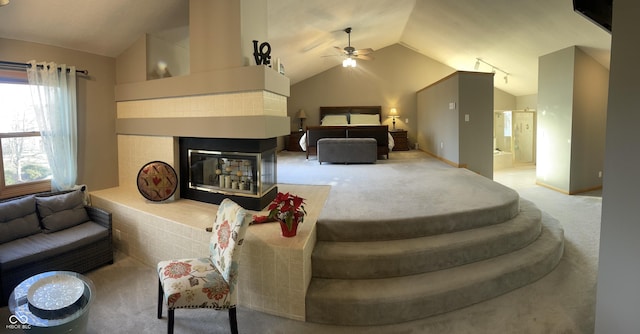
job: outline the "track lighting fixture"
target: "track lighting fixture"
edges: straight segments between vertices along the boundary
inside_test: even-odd
[[[476,62],[474,66],[475,71],[479,70],[481,64],[479,63],[483,63],[488,66],[491,67],[491,72],[494,73],[497,71],[504,73],[504,77],[503,77],[505,84],[508,84],[508,76],[511,75],[507,72],[485,61],[480,58],[476,58]]]

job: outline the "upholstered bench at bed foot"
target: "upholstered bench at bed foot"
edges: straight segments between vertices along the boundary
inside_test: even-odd
[[[377,159],[377,141],[372,138],[324,138],[317,141],[317,154],[319,163],[325,162],[338,163],[375,163]]]

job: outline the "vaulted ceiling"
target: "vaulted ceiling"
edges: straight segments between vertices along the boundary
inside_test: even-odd
[[[495,86],[516,96],[536,94],[538,57],[574,45],[578,46],[608,68],[611,38],[610,34],[573,11],[572,0],[342,0],[268,0],[268,33],[273,55],[280,58],[286,67],[286,74],[293,84],[342,63],[333,46],[343,47],[347,45],[346,27],[352,27],[351,43],[356,49],[369,48],[376,50],[398,43],[458,70],[473,70],[477,57],[509,74],[508,83],[503,82],[504,73],[497,71]],[[188,0],[68,0],[52,1],[30,0],[12,0],[8,6],[0,7],[0,37],[53,45],[113,57],[118,55],[146,32],[177,43],[186,43],[188,31]],[[478,71],[492,71],[490,66],[482,64]]]

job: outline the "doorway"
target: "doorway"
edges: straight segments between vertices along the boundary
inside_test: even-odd
[[[534,111],[525,110],[523,111],[514,111],[512,120],[513,122],[513,134],[512,138],[513,142],[513,152],[514,164],[518,165],[527,164],[535,164],[536,140],[536,115]]]
[[[534,110],[526,109],[528,110],[506,110],[494,111],[494,170],[525,165],[535,165],[536,161],[536,114]]]

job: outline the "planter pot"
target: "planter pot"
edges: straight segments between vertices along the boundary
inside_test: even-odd
[[[286,223],[282,221],[278,220],[279,223],[281,228],[282,236],[285,237],[293,237],[297,235],[298,222],[297,221],[293,221],[291,230],[289,230]]]

